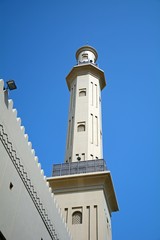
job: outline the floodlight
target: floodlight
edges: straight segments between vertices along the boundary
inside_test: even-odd
[[[17,87],[14,80],[10,80],[5,83],[7,83],[7,87],[9,90],[13,90],[17,89]]]

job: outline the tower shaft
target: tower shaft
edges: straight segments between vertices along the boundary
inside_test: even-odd
[[[77,51],[76,56],[78,61],[78,65],[73,68],[66,78],[69,90],[70,90],[70,102],[69,111],[68,130],[66,147],[66,151],[65,162],[71,162],[98,159],[103,159],[102,140],[102,128],[101,105],[101,91],[105,84],[104,72],[97,67],[95,62],[98,55],[96,51],[92,48],[87,46],[88,47],[83,47]]]
[[[102,132],[101,99],[101,90],[105,87],[106,83],[103,71],[97,67],[96,62],[98,55],[95,49],[88,46],[84,46],[77,51],[76,55],[77,63],[66,77],[67,84],[70,92],[70,100],[68,126],[68,131],[66,149],[65,164],[53,164],[53,177],[49,178],[48,180],[63,214],[64,219],[72,234],[73,240],[105,240],[112,240],[111,227],[111,213],[118,210],[118,206],[111,176],[110,171],[107,170],[105,162],[103,158],[102,143]]]

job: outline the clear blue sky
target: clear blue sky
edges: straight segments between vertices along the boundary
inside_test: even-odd
[[[22,123],[25,127],[26,131],[47,176],[51,175],[53,163],[59,163],[64,161],[69,100],[69,94],[65,80],[66,75],[76,63],[75,56],[76,50],[83,45],[88,44],[96,48],[99,54],[98,63],[100,68],[104,70],[108,84],[102,94],[103,126],[103,135],[104,157],[111,172],[119,204],[120,212],[112,214],[113,240],[160,240],[160,222],[159,218],[160,212],[160,0],[77,0],[30,0],[26,1],[22,0],[0,0],[0,77],[5,80],[14,79],[18,87],[17,91],[10,92],[10,96],[14,101],[14,105],[18,112],[18,116],[22,118]]]

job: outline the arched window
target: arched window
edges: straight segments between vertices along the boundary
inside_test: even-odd
[[[79,90],[79,97],[86,96],[86,88],[82,88],[80,89]]]
[[[86,90],[80,90],[79,92],[79,96],[82,97],[82,96],[86,96]]]
[[[85,124],[79,124],[77,130],[79,132],[85,131]]]
[[[79,211],[75,211],[72,215],[72,222],[73,226],[75,224],[82,224],[82,213]]]
[[[88,61],[88,54],[84,53],[83,55],[82,53],[82,61],[84,62]]]

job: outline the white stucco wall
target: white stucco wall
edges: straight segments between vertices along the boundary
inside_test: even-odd
[[[102,130],[101,107],[101,91],[98,78],[90,74],[86,74],[82,75],[76,77],[72,83],[71,87],[71,91],[69,113],[68,132],[66,148],[66,152],[65,161],[73,162],[77,161],[78,154],[82,161],[84,160],[101,159],[103,158],[102,139]],[[82,124],[81,123],[85,125],[85,131],[79,132],[77,131],[78,124]],[[86,90],[86,96],[78,96],[81,90]]]
[[[111,222],[110,215],[105,199],[104,195],[103,190],[99,189],[100,190],[97,189],[90,191],[78,191],[70,192],[63,194],[58,194],[58,192],[55,196],[63,212],[63,215],[72,234],[73,238],[74,239],[79,240],[83,239],[84,240],[110,240],[112,239],[111,232]],[[72,224],[72,214],[76,211],[81,211],[82,213],[82,224]]]
[[[52,239],[67,240],[72,239],[60,212],[59,207],[51,190],[47,182],[40,164],[37,157],[35,156],[35,152],[32,148],[32,144],[28,141],[28,137],[23,126],[21,126],[21,119],[17,117],[17,111],[13,108],[13,104],[12,100],[6,101],[3,88],[4,84],[2,80],[0,80],[0,233],[1,231],[7,240],[48,240]]]

